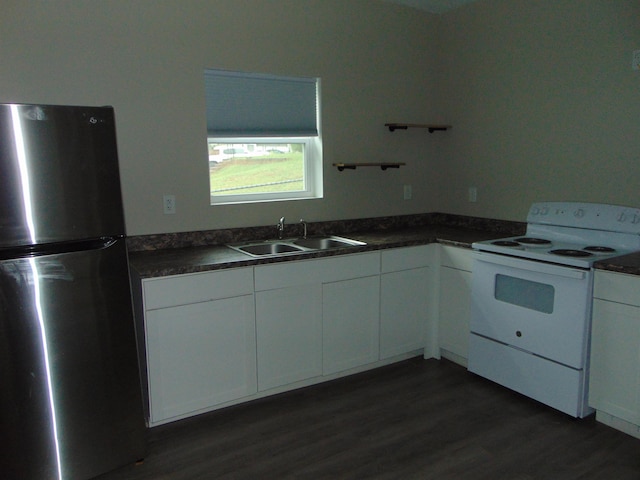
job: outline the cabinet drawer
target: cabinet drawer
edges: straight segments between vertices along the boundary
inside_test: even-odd
[[[382,273],[397,271],[429,266],[432,264],[432,259],[433,245],[421,245],[419,246],[407,247],[384,250],[381,253],[381,269]]]
[[[147,279],[143,281],[145,309],[149,310],[231,297],[253,293],[253,269],[249,267],[242,268],[192,274],[179,275],[154,279]]]
[[[594,297],[612,301],[631,305],[640,306],[640,276],[600,271],[596,271],[594,278]]]
[[[472,271],[472,250],[466,248],[447,246],[441,246],[440,265],[446,267],[454,268],[460,270],[464,270],[470,272]]]
[[[378,251],[364,254],[342,255],[312,260],[288,262],[255,267],[255,291],[261,291],[315,283],[324,283],[380,274],[380,255]]]

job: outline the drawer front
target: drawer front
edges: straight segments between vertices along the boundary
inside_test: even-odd
[[[440,257],[440,265],[447,267],[470,272],[472,271],[472,250],[466,248],[447,246],[441,246]]]
[[[434,245],[421,245],[419,246],[407,247],[384,250],[381,253],[381,267],[382,273],[397,271],[430,266],[432,263]]]
[[[290,287],[303,284],[324,283],[374,275],[378,275],[380,270],[380,252],[372,252],[362,254],[344,255],[304,261],[303,260],[260,266],[255,267],[255,290],[259,291]]]
[[[470,337],[469,371],[491,380],[497,383],[575,417],[583,417],[592,411],[583,402],[582,394],[585,381],[582,371],[566,367],[559,364],[473,334]],[[531,372],[531,375],[522,375],[522,372]],[[555,388],[548,388],[551,384]]]
[[[145,309],[150,310],[194,303],[249,294],[253,294],[253,267],[242,268],[220,271],[181,275],[152,279],[143,280]]]
[[[638,276],[618,273],[614,273],[596,270],[594,277],[594,297],[612,301],[636,306],[640,306],[640,277]]]

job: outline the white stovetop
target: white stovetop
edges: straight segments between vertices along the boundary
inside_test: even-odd
[[[556,263],[584,268],[588,268],[596,261],[623,255],[640,250],[640,209],[622,206],[574,202],[540,202],[532,205],[527,216],[527,230],[525,235],[518,237],[511,237],[499,240],[515,241],[522,237],[531,237],[551,240],[553,244],[542,246],[529,246],[522,244],[516,248],[493,244],[496,240],[473,243],[473,249],[529,259]],[[600,246],[614,248],[615,252],[608,254],[593,254],[587,257],[572,257],[556,255],[548,252],[556,249],[581,250],[590,246]]]

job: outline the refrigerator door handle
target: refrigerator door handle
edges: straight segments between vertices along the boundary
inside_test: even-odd
[[[52,243],[18,246],[10,248],[4,248],[0,249],[0,260],[35,257],[46,255],[59,254],[73,252],[102,249],[108,248],[124,238],[124,235],[106,236],[93,239],[89,239],[69,242]]]

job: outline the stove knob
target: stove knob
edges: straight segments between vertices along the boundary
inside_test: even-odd
[[[546,207],[543,207],[540,212],[542,216],[543,215],[547,215],[549,211],[550,210]]]
[[[618,222],[624,223],[627,219],[627,217],[624,212],[620,213],[616,218]]]
[[[585,213],[584,210],[580,208],[574,212],[574,216],[577,218],[583,218]]]
[[[634,214],[632,222],[633,224],[637,224],[640,223],[640,215],[638,214]]]
[[[517,337],[521,337],[522,336],[522,332],[520,331],[516,331],[516,335]]]

